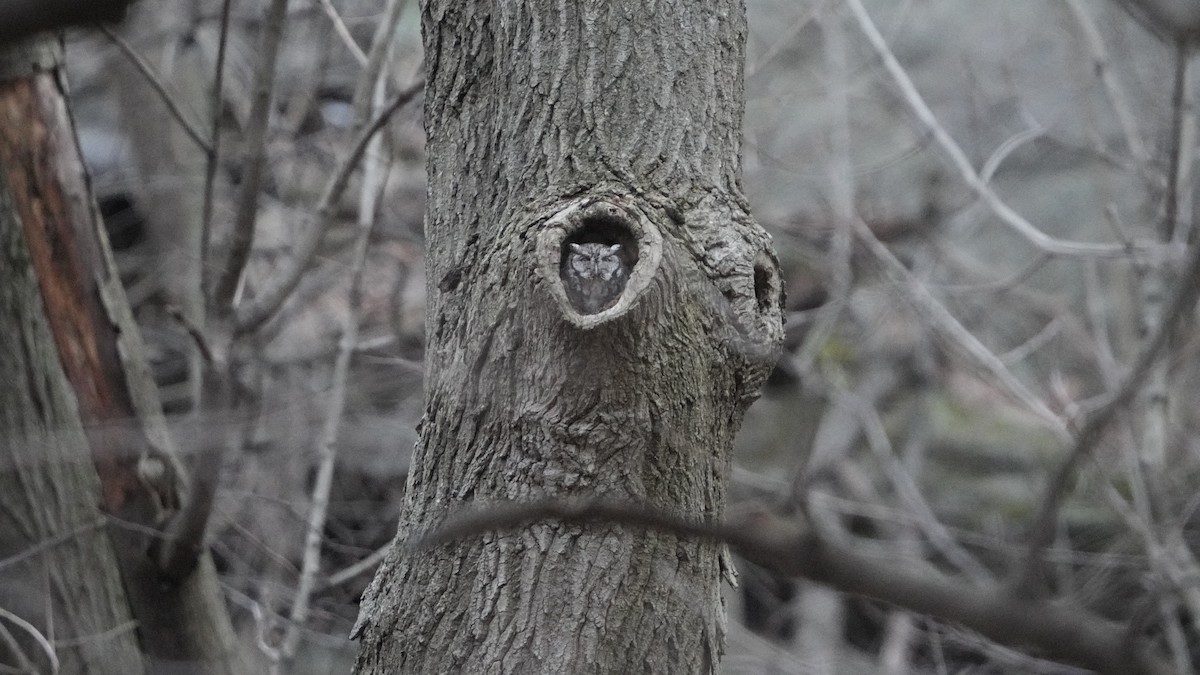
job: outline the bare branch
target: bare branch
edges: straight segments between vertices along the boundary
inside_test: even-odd
[[[1136,119],[1131,110],[1123,88],[1117,79],[1112,67],[1111,61],[1096,25],[1084,8],[1081,0],[1067,0],[1067,5],[1083,32],[1092,60],[1096,74],[1100,81],[1112,106],[1125,138],[1130,153],[1140,170],[1146,169],[1149,156],[1137,127]]]
[[[243,169],[242,191],[237,206],[229,254],[211,296],[211,304],[218,314],[224,315],[232,311],[232,304],[252,245],[257,215],[259,191],[267,157],[266,147],[278,52],[286,23],[288,0],[272,0],[263,18],[263,36],[259,51],[259,61],[255,79],[255,93],[251,108],[246,135],[246,157]]]
[[[851,221],[858,217],[855,208],[856,184],[850,156],[849,90],[850,82],[846,37],[842,19],[836,9],[825,8],[818,17],[823,38],[825,69],[827,76],[826,101],[830,109],[831,122],[828,131],[829,158],[827,170],[828,183],[827,192],[832,211],[833,225],[829,251],[830,301],[818,312],[816,321],[796,354],[795,361],[800,374],[811,370],[820,350],[825,347],[847,305],[853,282]]]
[[[947,310],[875,236],[863,222],[857,220],[854,224],[855,233],[866,248],[883,267],[885,274],[905,290],[919,313],[948,344],[966,357],[971,365],[992,375],[1003,390],[1015,400],[1047,422],[1048,426],[1066,439],[1067,430],[1063,420],[1046,406],[1044,402],[1015,377],[999,358],[988,349]]]
[[[45,635],[29,622],[17,615],[0,606],[0,618],[21,629],[28,634],[42,651],[51,665],[51,672],[58,673],[60,666],[56,649]],[[27,659],[22,652],[18,652],[23,660]]]
[[[1105,431],[1121,409],[1134,398],[1183,318],[1188,315],[1200,296],[1200,244],[1195,244],[1185,264],[1185,272],[1175,288],[1156,331],[1148,341],[1129,372],[1105,404],[1088,415],[1065,459],[1047,485],[1031,530],[1026,559],[1014,582],[1016,589],[1023,593],[1036,594],[1043,562],[1042,553],[1053,539],[1058,510],[1069,491],[1069,486],[1082,462],[1094,451]]]
[[[328,576],[317,588],[321,589],[335,587],[340,585],[361,574],[371,571],[383,561],[391,547],[391,542],[377,549],[362,559],[347,567]]]
[[[985,162],[980,172],[980,179],[988,184],[1005,159],[1014,151],[1026,143],[1039,138],[1045,135],[1046,130],[1038,124],[1030,128],[1016,133],[995,149]]]
[[[68,541],[86,532],[103,527],[105,521],[101,518],[89,523],[87,523],[48,538],[13,555],[0,559],[0,572],[9,567],[20,563],[40,554],[45,551]]]
[[[215,356],[213,350],[203,332],[199,327],[189,320],[179,308],[170,305],[167,309],[168,314],[181,325],[190,338],[200,354],[205,363],[210,367],[215,365]]]
[[[1170,242],[1176,237],[1176,229],[1179,223],[1181,194],[1187,189],[1191,171],[1190,165],[1193,153],[1194,135],[1190,126],[1192,119],[1190,112],[1191,102],[1189,82],[1189,66],[1191,58],[1191,47],[1180,39],[1176,47],[1172,102],[1171,144],[1169,150],[1168,174],[1165,213],[1160,230],[1161,241]]]
[[[378,24],[372,40],[371,48],[356,86],[353,99],[354,111],[354,128],[359,129],[367,120],[372,111],[378,111],[378,107],[372,105],[372,97],[395,35],[400,15],[409,0],[387,0],[384,19]]]
[[[11,670],[17,673],[36,672],[37,666],[33,663],[25,652],[23,646],[17,641],[15,636],[0,621],[0,643],[7,647],[8,653],[16,662],[16,667]]]
[[[1042,269],[1054,256],[1042,253],[1035,256],[1023,267],[999,279],[977,283],[955,284],[938,284],[937,288],[944,293],[955,294],[978,293],[1001,293],[1011,291],[1035,273]],[[966,263],[955,258],[955,253],[951,250],[942,250],[944,254],[951,256],[950,262],[958,267],[966,267]]]
[[[900,500],[912,515],[911,528],[923,534],[933,548],[958,569],[972,582],[983,583],[992,581],[993,575],[954,539],[945,526],[938,519],[932,508],[926,500],[908,468],[897,457],[879,413],[872,404],[847,391],[843,396],[850,407],[859,418],[869,446],[879,460],[886,468],[886,474]]]
[[[351,54],[360,66],[366,66],[368,61],[367,56],[362,50],[354,39],[342,18],[330,0],[320,0],[320,4],[332,23],[335,30]]]
[[[1062,332],[1063,321],[1059,316],[1047,322],[1043,328],[1023,343],[1003,354],[998,355],[999,360],[1007,366],[1016,365],[1028,358],[1034,353],[1043,347]]]
[[[1047,253],[1059,255],[1106,257],[1124,257],[1128,252],[1126,245],[1067,241],[1048,236],[1002,201],[976,171],[967,156],[940,123],[888,46],[885,40],[859,0],[847,0],[847,4],[858,22],[861,29],[882,61],[885,68],[899,88],[903,98],[920,122],[942,148],[959,172],[961,177],[1002,222],[1038,249]]]
[[[763,68],[769,64],[780,54],[791,46],[797,35],[817,17],[819,13],[825,9],[824,3],[815,3],[802,13],[785,29],[780,37],[752,64],[748,64],[746,68],[746,80],[754,78]]]
[[[1118,365],[1113,350],[1107,318],[1107,308],[1102,301],[1103,293],[1096,261],[1088,261],[1084,267],[1085,275],[1084,298],[1087,320],[1096,348],[1096,358],[1105,382],[1110,389],[1115,388],[1119,382]]]
[[[202,133],[187,116],[152,68],[141,55],[136,52],[131,45],[109,27],[99,23],[98,29],[105,34],[131,62],[167,107],[172,116],[182,127],[186,133],[205,154],[211,158],[214,152],[212,145],[204,138]]]
[[[164,529],[162,539],[154,544],[158,566],[167,579],[184,580],[194,568],[206,545],[205,538],[214,505],[225,455],[233,442],[227,429],[235,407],[232,379],[227,356],[215,354],[199,327],[190,322],[182,312],[171,307],[171,316],[182,325],[192,339],[203,363],[200,373],[200,393],[196,409],[198,418],[220,420],[219,430],[207,435],[192,468],[186,499]]]
[[[286,631],[280,646],[280,657],[285,662],[294,658],[300,641],[301,631],[307,619],[312,596],[317,588],[322,545],[338,449],[337,441],[345,410],[350,364],[358,342],[363,280],[371,234],[376,221],[375,212],[385,186],[386,173],[373,162],[367,164],[368,179],[363,182],[364,200],[359,215],[359,230],[354,245],[348,302],[332,376],[332,384],[318,448],[320,460],[308,514],[301,572]],[[376,85],[376,97],[381,100],[386,87],[385,69],[381,69]],[[371,145],[379,146],[377,136]]]
[[[1167,43],[1200,40],[1200,6],[1190,0],[1116,0],[1117,4],[1151,33]]]
[[[285,270],[273,286],[266,289],[250,303],[239,311],[236,323],[237,332],[246,333],[254,330],[272,317],[298,283],[305,269],[315,253],[326,230],[333,219],[335,205],[345,189],[370,140],[383,126],[395,111],[414,98],[423,90],[424,80],[420,79],[410,87],[397,93],[391,100],[359,134],[347,156],[342,160],[327,184],[317,206],[315,219],[296,247]]]
[[[1139,457],[1128,457],[1131,493],[1129,497],[1120,493],[1111,483],[1104,485],[1104,495],[1108,503],[1122,517],[1128,528],[1141,539],[1152,574],[1159,580],[1149,590],[1150,596],[1144,600],[1148,603],[1157,603],[1164,613],[1174,614],[1174,605],[1181,604],[1187,607],[1193,629],[1200,627],[1200,590],[1191,580],[1196,578],[1198,570],[1186,543],[1173,533],[1162,531],[1154,525],[1139,470]],[[1162,622],[1164,633],[1177,665],[1177,671],[1182,675],[1193,673],[1179,620],[1173,618]],[[1131,498],[1134,504],[1134,509],[1126,501]]]
[[[1173,671],[1160,656],[1120,625],[1064,603],[1016,598],[1003,593],[1002,588],[967,584],[947,577],[921,561],[904,562],[864,555],[853,541],[834,541],[801,522],[784,519],[754,505],[739,508],[722,522],[702,521],[673,514],[643,505],[608,502],[596,498],[515,503],[495,503],[450,517],[442,526],[406,544],[411,552],[494,531],[512,529],[538,521],[555,520],[571,523],[604,522],[664,531],[683,536],[694,536],[727,543],[749,560],[777,572],[826,584],[837,590],[886,602],[907,610],[963,626],[1001,644],[1035,646],[1040,653],[1055,660],[1092,669],[1107,675],[1166,675]]]
[[[224,104],[224,72],[227,53],[232,0],[223,0],[221,10],[216,60],[213,79],[212,101],[210,105],[211,151],[206,162],[201,227],[201,249],[200,254],[201,292],[206,294],[211,286],[211,275],[210,266],[212,239],[211,231],[215,191],[215,182],[219,159],[221,139],[222,119]]]

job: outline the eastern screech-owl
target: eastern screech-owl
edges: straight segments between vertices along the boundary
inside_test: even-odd
[[[568,297],[582,314],[595,314],[611,306],[623,291],[629,276],[629,269],[622,255],[622,246],[618,244],[586,243],[570,243],[568,255],[561,274]]]

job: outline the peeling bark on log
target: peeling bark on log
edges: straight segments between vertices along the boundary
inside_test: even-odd
[[[50,659],[12,617],[17,617],[52,639],[77,643],[55,649],[61,673],[142,673],[132,620],[110,543],[97,506],[100,490],[70,388],[54,347],[19,218],[13,212],[13,198],[6,180],[0,181],[0,370],[7,383],[0,390],[0,607],[7,615],[0,617],[0,629],[16,642],[0,641],[0,665],[19,668],[25,665],[14,651],[23,652],[37,672],[52,672]]]
[[[486,4],[430,0],[422,5],[427,74],[425,121],[428,137],[427,287],[429,296],[426,405],[412,467],[399,539],[432,529],[453,511],[494,501],[595,494],[646,501],[673,512],[715,517],[723,510],[732,438],[767,373],[782,335],[779,273],[767,236],[753,221],[739,186],[744,18],[741,2],[503,2]],[[690,538],[603,525],[537,524],[522,531],[442,546],[418,555],[394,548],[367,593],[355,634],[362,642],[356,672],[639,673],[716,672],[725,637],[720,581],[731,572],[720,546]],[[630,276],[615,304],[590,315],[573,304],[561,281],[569,243],[619,243],[629,255]]]
[[[101,493],[71,389],[56,351],[24,230],[22,204],[35,197],[24,192],[24,183],[13,184],[12,174],[20,172],[5,161],[0,180],[0,371],[6,382],[0,389],[0,611],[0,664],[22,672],[141,673],[142,667],[132,620],[113,551],[97,505]],[[13,84],[7,81],[0,84],[0,132],[6,139],[23,131],[8,124],[8,112],[14,101]],[[38,644],[34,631],[59,644]]]
[[[143,528],[112,527],[111,534],[143,646],[156,670],[186,668],[193,672],[235,672],[232,631],[209,556],[201,554],[195,571],[179,583],[166,583],[147,552],[154,540],[145,532],[162,526],[179,499],[181,472],[145,360],[141,340],[124,296],[79,153],[64,95],[57,43],[44,39],[5,51],[0,66],[0,169],[8,189],[14,223],[21,227],[61,366],[72,388],[101,486],[100,507],[120,520]]]

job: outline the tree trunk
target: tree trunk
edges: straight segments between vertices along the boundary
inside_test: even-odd
[[[208,553],[197,550],[195,567],[180,578],[166,578],[150,551],[161,539],[147,533],[165,527],[179,507],[182,475],[133,321],[82,165],[63,91],[60,47],[55,40],[41,39],[0,52],[0,163],[7,192],[6,217],[13,250],[21,249],[22,268],[5,266],[4,273],[31,274],[41,299],[36,306],[48,345],[58,346],[52,369],[45,361],[27,366],[38,377],[64,379],[75,393],[69,408],[75,429],[82,423],[93,466],[72,465],[74,471],[99,475],[101,493],[51,484],[56,492],[79,496],[96,519],[96,504],[125,525],[112,527],[110,533],[143,648],[155,672],[237,672],[232,631]],[[14,487],[1,496],[27,500],[36,508],[39,494]],[[90,570],[71,578],[91,584]]]
[[[7,166],[0,176],[0,328],[0,370],[7,384],[0,388],[0,611],[0,664],[28,672],[101,673],[125,674],[143,672],[133,622],[105,526],[96,505],[100,502],[100,488],[71,388],[55,348],[28,245],[20,205],[45,195],[16,194],[28,184],[13,185],[13,167]],[[6,136],[17,131],[7,126],[27,82],[5,80],[0,72],[0,128]],[[6,50],[0,56],[14,56],[18,50]]]
[[[433,528],[451,512],[493,501],[591,495],[639,501],[697,517],[717,517],[723,508],[732,437],[766,374],[781,336],[779,275],[767,235],[752,221],[739,185],[745,11],[738,0],[597,1],[467,3],[428,0],[422,5],[427,74],[425,121],[428,137],[427,287],[429,295],[426,406],[412,468],[399,540]],[[355,635],[362,641],[356,672],[650,673],[715,672],[723,644],[722,577],[732,573],[719,546],[667,534],[549,522],[413,555],[395,547],[367,591]],[[623,270],[594,303],[571,270],[573,244],[616,245]]]

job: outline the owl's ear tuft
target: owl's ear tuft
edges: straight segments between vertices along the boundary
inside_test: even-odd
[[[568,245],[573,252],[580,253],[584,252],[582,246],[577,243],[573,242],[569,242]]]
[[[622,249],[622,245],[620,243],[616,243],[609,246],[608,249],[609,253],[616,253]]]

